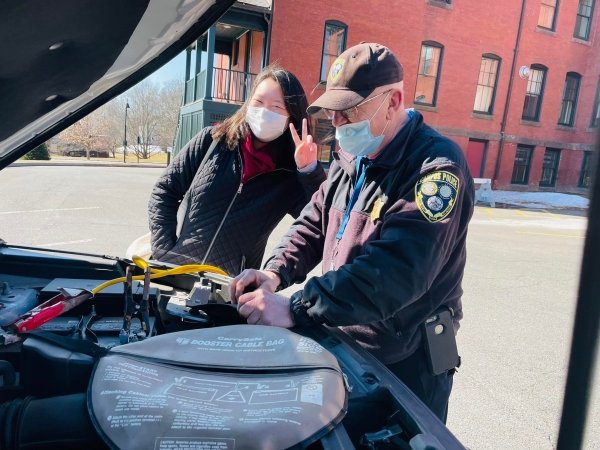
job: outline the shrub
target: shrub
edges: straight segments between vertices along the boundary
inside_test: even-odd
[[[32,150],[23,156],[22,159],[27,160],[51,160],[46,144],[45,143],[36,147]]]

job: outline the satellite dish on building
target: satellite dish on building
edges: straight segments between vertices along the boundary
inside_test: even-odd
[[[521,79],[523,79],[527,78],[530,72],[530,71],[529,67],[525,66],[521,66],[519,69],[519,75]]]

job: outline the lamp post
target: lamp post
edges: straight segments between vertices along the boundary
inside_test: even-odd
[[[126,162],[127,144],[127,110],[131,108],[127,101],[126,103],[125,112],[124,126],[124,130],[123,151],[123,160],[124,164]]]

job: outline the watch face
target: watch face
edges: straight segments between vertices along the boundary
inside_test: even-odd
[[[295,324],[300,326],[314,324],[313,320],[310,317],[307,312],[308,308],[312,306],[309,301],[308,301],[302,297],[301,292],[292,297],[291,302],[291,312],[292,312]]]

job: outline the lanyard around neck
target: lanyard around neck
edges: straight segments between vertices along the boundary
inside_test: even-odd
[[[369,162],[367,158],[363,156],[359,156],[356,160],[356,167],[355,171],[357,179],[356,183],[349,202],[346,208],[343,219],[337,232],[335,239],[339,241],[342,237],[349,220],[350,213],[358,198],[363,186],[366,176],[366,172]]]

